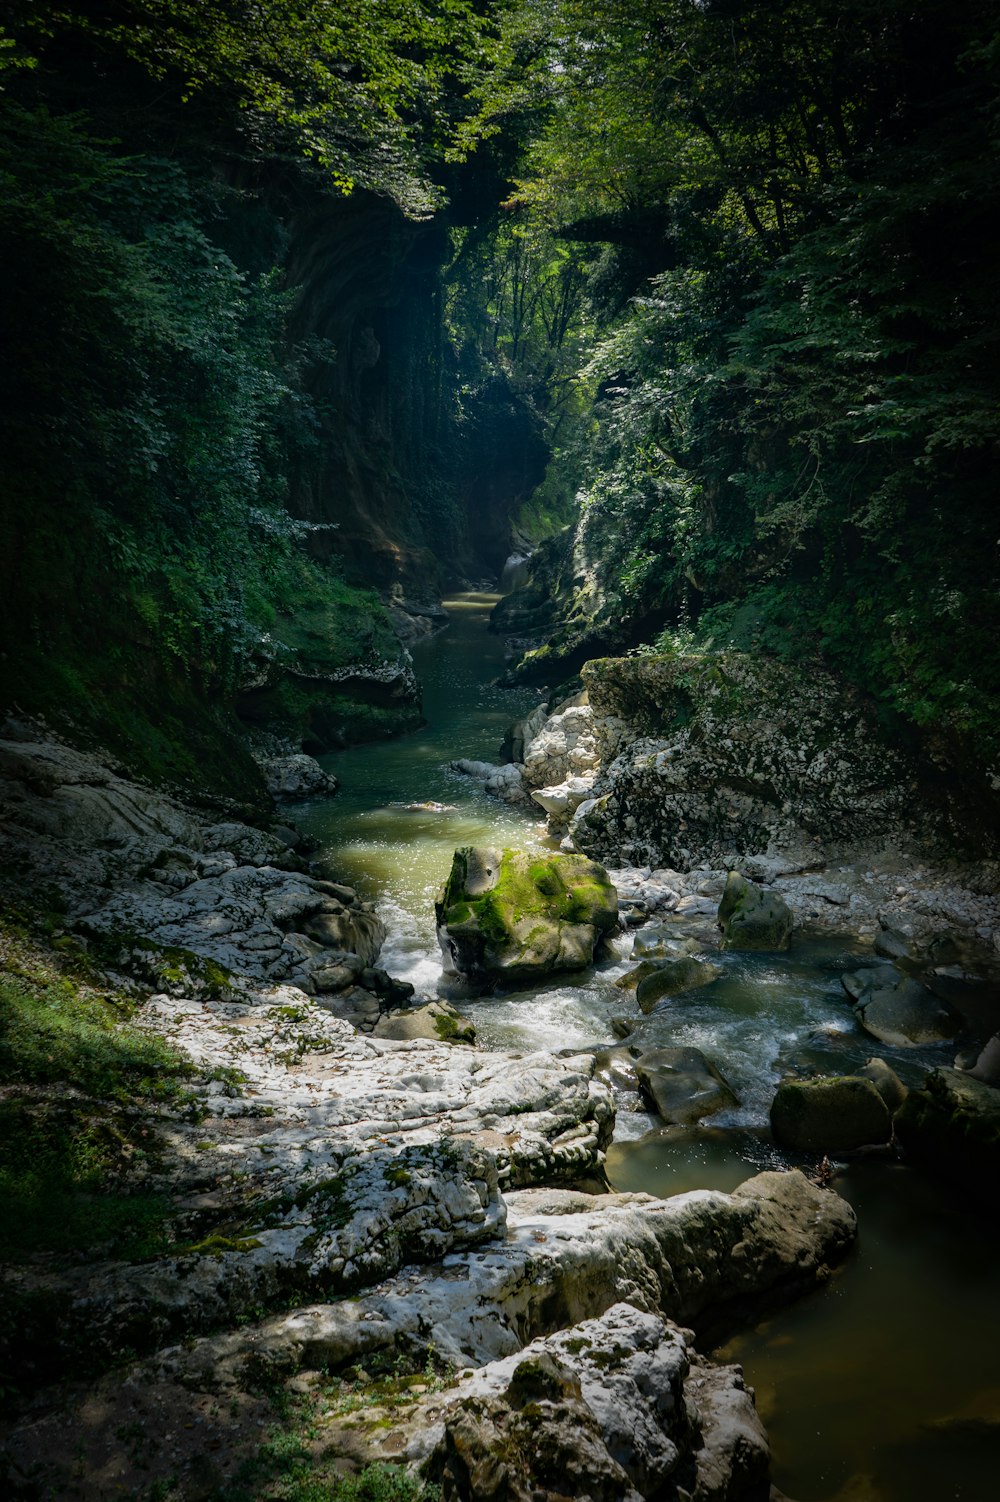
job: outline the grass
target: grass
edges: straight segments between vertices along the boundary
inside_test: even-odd
[[[84,955],[63,937],[44,943],[39,921],[8,913],[0,917],[0,1255],[16,1261],[37,1252],[62,1252],[113,1248],[117,1257],[138,1258],[154,1255],[168,1244],[169,1200],[144,1186],[157,1149],[156,1119],[160,1107],[184,1108],[191,1099],[187,1084],[193,1066],[167,1044],[130,1024],[136,1002],[99,984]]]

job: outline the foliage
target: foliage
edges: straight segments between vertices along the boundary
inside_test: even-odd
[[[424,168],[424,158],[450,135],[448,82],[463,59],[475,59],[483,45],[483,22],[477,7],[466,0],[355,0],[351,5],[318,5],[302,0],[226,0],[206,8],[195,0],[121,0],[100,4],[39,4],[37,0],[14,0],[0,66],[27,68],[46,64],[65,44],[92,49],[100,67],[112,70],[125,59],[136,64],[156,82],[165,84],[185,103],[206,92],[225,99],[247,116],[245,130],[251,141],[275,132],[323,165],[343,192],[361,186],[394,195],[411,214],[426,215],[436,198]]]
[[[150,1256],[167,1243],[170,1207],[166,1197],[143,1186],[144,1166],[155,1152],[155,1114],[160,1105],[182,1106],[189,1098],[185,1082],[192,1072],[190,1063],[157,1038],[129,1024],[135,1003],[88,978],[86,963],[66,936],[55,937],[65,956],[34,939],[22,919],[6,917],[0,930],[3,969],[0,973],[0,1080],[4,1087],[0,1118],[0,1253],[10,1258],[40,1251],[70,1251],[114,1245],[124,1257]]]
[[[576,241],[604,242],[620,298],[610,297],[586,367],[595,421],[576,456],[580,510],[574,552],[586,630],[640,636],[660,613],[664,640],[732,641],[798,659],[822,656],[869,689],[893,723],[916,727],[936,758],[988,766],[999,750],[1000,629],[992,493],[1000,445],[992,228],[998,205],[995,15],[977,0],[912,9],[899,3],[715,0],[710,3],[541,0],[516,7],[505,27],[496,77],[464,139],[498,130],[510,108],[530,109],[537,123],[513,198],[524,214]],[[570,624],[556,643],[565,661],[581,631]]]

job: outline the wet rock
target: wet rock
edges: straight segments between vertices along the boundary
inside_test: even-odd
[[[721,1073],[700,1050],[692,1048],[645,1050],[635,1062],[634,1069],[643,1097],[667,1123],[686,1125],[739,1105],[737,1097]]]
[[[441,1042],[474,1045],[476,1041],[476,1029],[473,1023],[445,1002],[433,1001],[423,1006],[394,1013],[382,1018],[374,1028],[374,1036],[387,1039],[404,1040],[423,1038]]]
[[[893,965],[864,968],[841,974],[841,984],[848,998],[854,1003],[858,1002],[865,993],[882,987],[893,986],[899,979],[898,973]]]
[[[920,961],[916,946],[911,938],[893,929],[884,926],[875,938],[873,947],[876,954],[891,961],[901,969],[913,972],[919,968]]]
[[[786,950],[789,946],[793,921],[790,909],[779,894],[765,890],[750,882],[740,872],[734,871],[729,874],[723,896],[718,908],[718,920],[723,932],[723,947],[728,949],[774,951]]]
[[[451,872],[434,908],[443,952],[454,969],[478,981],[503,980],[519,983],[590,965],[600,941],[618,928],[618,898],[602,867],[580,855],[540,856],[514,850],[495,851],[482,847],[467,847],[455,852]]]
[[[967,1071],[971,1077],[996,1088],[1000,1088],[1000,1033],[990,1038],[980,1052],[973,1067]]]
[[[640,960],[670,960],[699,953],[699,945],[693,940],[679,935],[676,927],[665,923],[649,924],[635,936],[633,943],[633,958]],[[716,911],[713,903],[712,912]]]
[[[856,1072],[860,1076],[870,1080],[876,1087],[891,1115],[895,1113],[907,1097],[908,1091],[906,1086],[889,1064],[881,1058],[872,1057]]]
[[[450,763],[451,769],[483,783],[486,791],[492,796],[512,804],[521,804],[527,800],[527,792],[523,783],[521,767],[511,764],[502,765],[466,759],[459,759]]]
[[[903,976],[894,984],[866,990],[858,1000],[855,1010],[862,1027],[872,1036],[890,1045],[906,1047],[938,1042],[954,1037],[959,1030],[960,1021],[954,1012],[915,980]]]
[[[865,1145],[889,1142],[892,1134],[892,1124],[889,1110],[877,1086],[871,1079],[858,1076],[837,1076],[805,1081],[786,1081],[779,1086],[770,1109],[771,1128],[777,1143],[796,1151],[826,1153],[846,1152]]]
[[[931,1072],[921,1090],[911,1090],[895,1119],[896,1134],[909,1156],[954,1180],[973,1188],[977,1196],[990,1203],[995,1200],[995,1186],[1000,1163],[1000,1090],[968,1073],[942,1067]]]
[[[636,999],[643,1013],[649,1014],[661,999],[682,994],[708,986],[723,973],[721,967],[711,962],[691,956],[685,956],[674,960],[667,960],[655,964],[655,968],[650,973],[639,979],[636,990]]]

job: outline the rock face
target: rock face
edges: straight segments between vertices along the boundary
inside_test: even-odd
[[[558,971],[578,969],[590,964],[601,939],[618,928],[618,896],[602,867],[582,856],[538,856],[515,850],[466,847],[455,852],[451,873],[435,905],[441,947],[451,967],[475,980],[521,983],[546,977]]]
[[[892,1119],[889,1107],[873,1080],[860,1076],[833,1076],[809,1081],[787,1081],[780,1085],[772,1103],[770,1115],[772,1131],[778,1143],[795,1151],[829,1153],[849,1151],[864,1145],[888,1142],[892,1135]]]
[[[745,950],[779,951],[788,949],[793,922],[791,911],[779,893],[764,890],[748,880],[739,872],[733,871],[729,875],[718,911],[718,920],[723,932],[723,948]]]
[[[879,837],[899,827],[913,813],[904,758],[881,744],[843,687],[825,673],[810,673],[808,679],[781,664],[729,650],[700,656],[655,656],[591,661],[583,667],[600,765],[591,797],[578,806],[570,830],[578,848],[609,863],[688,868],[703,859],[717,865],[737,854],[816,847],[815,841],[834,845]]]

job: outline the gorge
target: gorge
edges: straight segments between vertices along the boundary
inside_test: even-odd
[[[1000,1312],[993,1197],[1000,1129],[1000,925],[995,308],[991,228],[997,191],[996,20],[988,4],[704,0],[387,0],[376,5],[118,0],[59,6],[16,0],[0,22],[0,429],[0,1395],[0,1476],[8,1496],[156,1502],[432,1502],[437,1499],[873,1502],[993,1496],[1000,1429],[991,1335]]]

